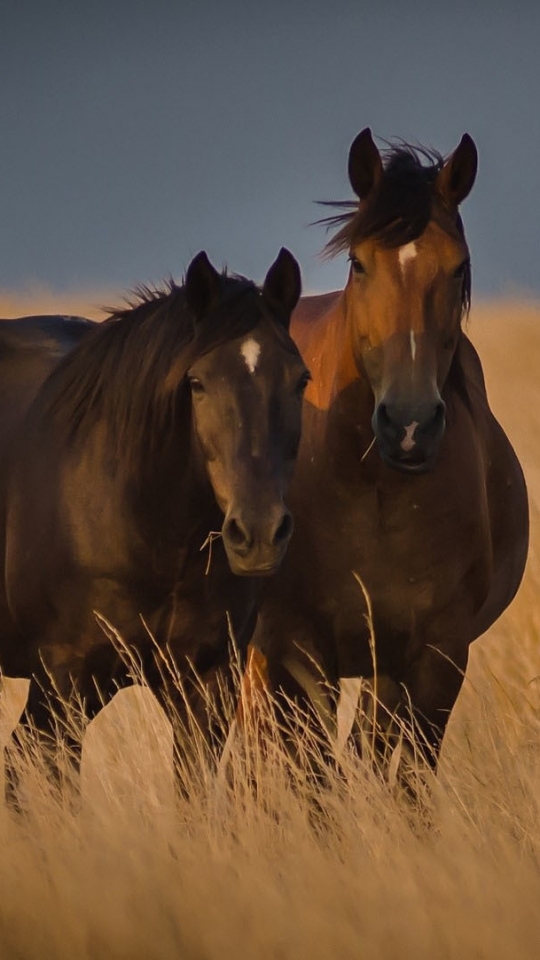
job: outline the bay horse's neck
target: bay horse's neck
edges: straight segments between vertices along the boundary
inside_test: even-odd
[[[347,309],[346,290],[312,297],[303,297],[293,315],[291,327],[292,334],[312,377],[305,394],[305,399],[320,411],[328,411],[336,398],[353,382],[361,378],[355,359],[353,333]]]

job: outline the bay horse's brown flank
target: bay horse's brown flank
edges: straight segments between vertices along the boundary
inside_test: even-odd
[[[351,265],[345,290],[301,299],[290,328],[312,375],[304,405],[303,437],[290,499],[297,527],[284,566],[268,590],[259,618],[255,642],[267,657],[270,682],[279,699],[313,700],[306,690],[325,677],[336,717],[344,678],[364,678],[376,682],[381,708],[403,715],[410,704],[430,762],[435,761],[447,721],[462,683],[470,643],[493,623],[513,598],[522,577],[528,546],[528,506],[523,474],[510,443],[489,408],[480,361],[461,324],[470,301],[470,257],[458,208],[472,188],[478,159],[473,140],[466,134],[448,159],[402,144],[382,157],[367,129],[356,137],[349,155],[349,180],[359,199],[330,221],[341,228],[328,247],[333,254],[347,248]],[[366,620],[366,594],[371,604],[375,649],[370,649],[370,630]]]

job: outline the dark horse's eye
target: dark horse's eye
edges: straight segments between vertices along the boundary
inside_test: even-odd
[[[312,378],[310,373],[306,371],[299,380],[296,387],[296,391],[299,396],[303,396],[304,393],[308,385]]]
[[[455,271],[453,275],[455,279],[463,279],[469,266],[470,262],[468,258],[463,261]]]
[[[189,384],[192,394],[201,394],[205,392],[204,387],[200,380],[194,376],[189,379]]]

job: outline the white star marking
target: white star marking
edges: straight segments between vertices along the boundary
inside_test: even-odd
[[[254,338],[249,338],[242,343],[240,350],[242,356],[250,373],[253,374],[257,367],[261,351],[260,345]]]
[[[411,242],[399,248],[398,258],[401,269],[402,275],[405,276],[405,270],[408,263],[416,258],[418,252],[415,242]]]

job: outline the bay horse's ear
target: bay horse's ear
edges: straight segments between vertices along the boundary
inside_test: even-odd
[[[476,177],[478,162],[478,155],[476,146],[469,134],[465,133],[457,147],[445,162],[436,179],[435,188],[446,204],[450,206],[457,207],[470,193]]]
[[[352,143],[349,153],[348,166],[348,175],[353,190],[360,199],[365,199],[379,183],[383,174],[383,165],[379,151],[373,139],[370,128],[368,127],[360,132]]]
[[[282,247],[276,259],[268,271],[262,289],[262,294],[268,301],[283,309],[283,321],[288,329],[291,314],[298,302],[301,292],[301,277],[299,265],[294,257],[286,248]]]
[[[201,320],[220,296],[222,288],[222,277],[210,262],[205,251],[201,251],[194,258],[186,271],[184,289],[186,300],[189,308],[193,313],[197,321]]]

